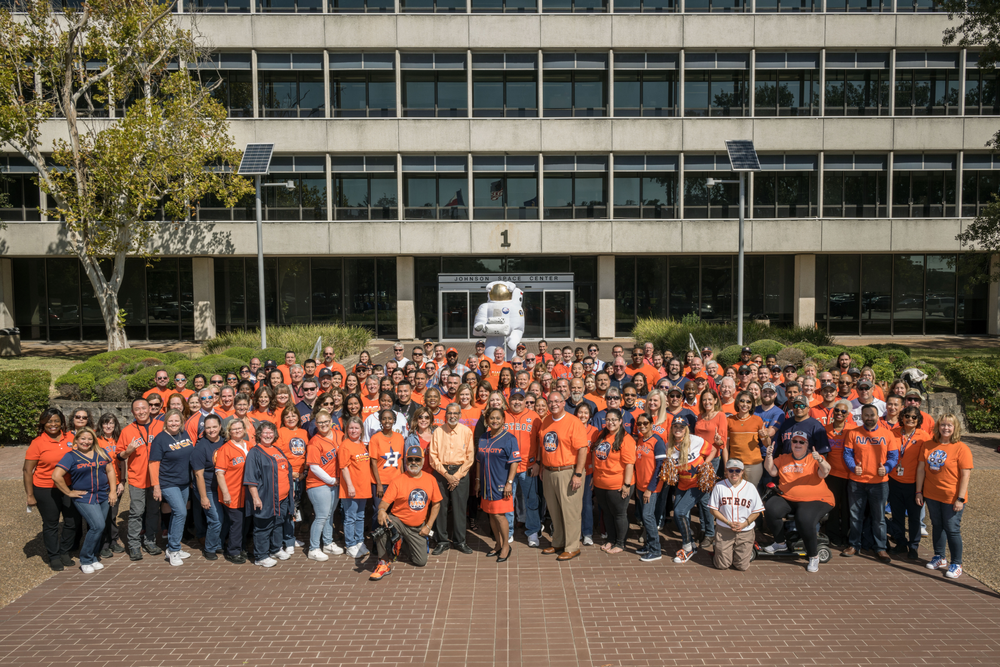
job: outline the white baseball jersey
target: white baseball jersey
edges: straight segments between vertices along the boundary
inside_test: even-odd
[[[756,486],[744,480],[734,488],[727,479],[718,482],[712,491],[708,504],[708,508],[718,510],[727,520],[730,524],[746,520],[754,513],[763,511],[764,507]],[[747,525],[741,532],[753,531],[753,525]]]

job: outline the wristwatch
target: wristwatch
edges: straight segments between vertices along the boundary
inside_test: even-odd
[[[579,478],[583,477],[583,475],[582,473],[574,472],[574,477]]]
[[[959,502],[965,503],[966,502],[966,498],[962,497],[958,497],[957,500]]]

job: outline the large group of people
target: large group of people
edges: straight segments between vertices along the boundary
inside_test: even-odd
[[[90,575],[116,553],[161,555],[174,567],[190,556],[183,544],[198,544],[205,559],[272,567],[304,548],[304,557],[321,563],[341,554],[363,560],[375,548],[373,581],[391,574],[394,562],[404,553],[415,567],[451,549],[472,555],[467,535],[484,513],[488,518],[489,556],[502,564],[513,557],[515,526],[522,523],[526,545],[560,561],[574,560],[591,545],[612,556],[627,553],[630,524],[638,525],[636,554],[646,563],[663,559],[663,530],[671,514],[680,540],[672,562],[680,564],[711,548],[715,568],[747,569],[768,533],[767,554],[804,553],[807,571],[818,572],[820,530],[845,558],[867,551],[884,563],[899,555],[915,560],[929,514],[934,555],[925,565],[955,579],[962,574],[961,522],[973,460],[953,413],[934,419],[921,409],[923,394],[901,379],[884,386],[843,352],[831,368],[779,363],[743,348],[738,363],[724,367],[709,348],[677,355],[647,343],[628,349],[616,344],[605,361],[596,343],[584,347],[519,344],[513,359],[481,342],[463,364],[456,349],[429,340],[409,351],[397,342],[388,361],[376,365],[365,351],[348,371],[330,348],[300,364],[291,350],[279,363],[255,358],[237,372],[192,378],[158,369],[153,387],[131,403],[132,422],[124,426],[110,413],[94,423],[86,408],[67,416],[53,407],[43,412],[23,465],[27,505],[39,509],[50,567],[56,571],[75,564],[69,553],[79,547],[80,568]],[[127,485],[129,504],[124,543],[116,522]]]

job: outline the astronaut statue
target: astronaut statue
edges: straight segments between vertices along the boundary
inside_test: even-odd
[[[499,347],[505,348],[505,359],[509,361],[516,354],[516,348],[522,337],[524,328],[523,293],[512,282],[494,281],[487,285],[488,301],[480,305],[475,316],[473,329],[474,335],[484,337],[486,345],[485,354],[487,359],[493,359],[494,348]]]

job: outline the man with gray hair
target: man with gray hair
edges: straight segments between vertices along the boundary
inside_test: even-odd
[[[592,417],[598,412],[596,404],[585,397],[585,381],[581,378],[574,378],[569,381],[569,397],[565,403],[565,411],[574,416],[578,407],[582,404],[588,405],[590,409],[590,413]]]

